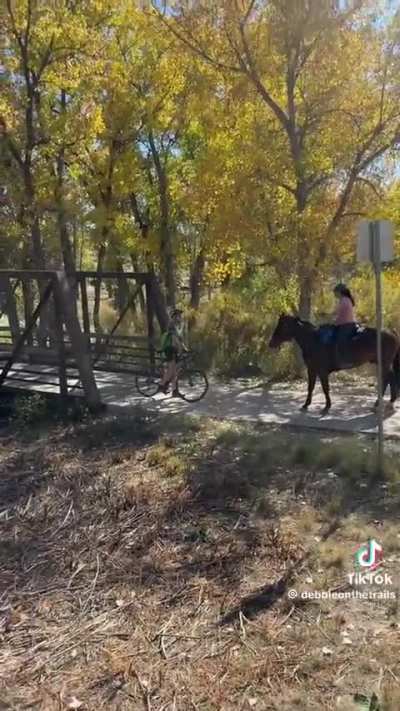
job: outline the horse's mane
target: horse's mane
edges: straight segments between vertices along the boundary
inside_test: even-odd
[[[298,318],[297,317],[297,321],[302,325],[306,327],[310,330],[315,331],[317,330],[317,327],[315,325],[308,321]]]

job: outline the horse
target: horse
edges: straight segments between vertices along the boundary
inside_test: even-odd
[[[344,367],[339,365],[337,356],[336,345],[323,343],[318,333],[319,329],[312,324],[294,316],[282,314],[279,319],[269,343],[269,348],[278,349],[285,342],[295,341],[301,349],[304,362],[308,372],[308,391],[307,398],[301,409],[306,412],[311,404],[316,381],[319,377],[326,401],[323,414],[327,414],[331,407],[329,377],[330,373],[345,369],[356,368],[368,363],[377,363],[377,329],[369,328],[362,329],[346,343],[346,355],[351,364]],[[382,347],[383,397],[389,384],[390,385],[391,403],[395,402],[398,396],[400,385],[400,338],[395,334],[383,330],[381,339]]]

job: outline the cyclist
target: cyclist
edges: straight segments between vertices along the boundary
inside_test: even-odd
[[[179,397],[179,392],[177,388],[177,379],[178,375],[177,362],[181,354],[187,350],[182,337],[182,311],[176,308],[172,312],[167,330],[162,335],[161,351],[164,357],[165,365],[163,376],[158,391],[166,393],[171,382],[172,390],[172,397]]]

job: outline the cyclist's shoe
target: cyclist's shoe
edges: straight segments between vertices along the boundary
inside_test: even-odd
[[[178,389],[174,389],[171,396],[173,398],[179,398],[181,397],[179,392]]]

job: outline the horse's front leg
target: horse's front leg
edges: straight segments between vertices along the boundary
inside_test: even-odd
[[[305,412],[311,404],[316,381],[316,373],[314,369],[308,366],[308,393],[307,398],[304,404],[301,409]]]
[[[326,404],[324,410],[323,409],[323,414],[327,414],[331,408],[330,390],[329,379],[329,375],[326,373],[320,373],[320,375],[319,375],[322,388],[325,395],[326,400]]]

